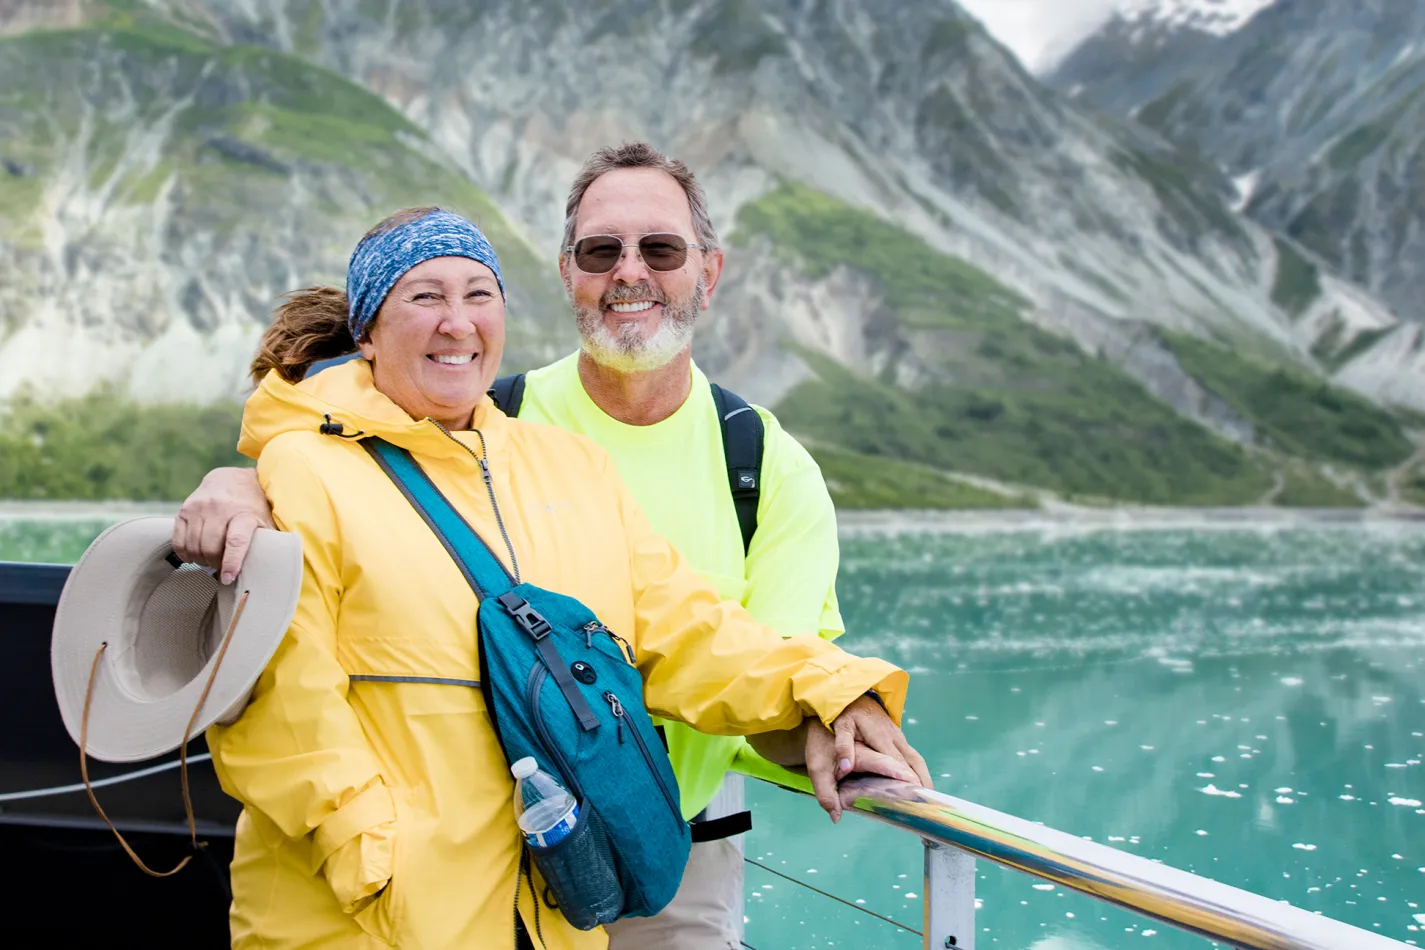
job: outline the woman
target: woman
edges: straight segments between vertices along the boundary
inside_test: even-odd
[[[506,419],[484,396],[499,366],[504,337],[504,297],[498,261],[479,230],[459,216],[435,209],[415,209],[384,220],[355,248],[345,294],[333,289],[306,290],[282,306],[252,368],[260,386],[246,405],[240,449],[253,457],[279,527],[301,534],[305,555],[304,591],[289,632],[236,724],[209,730],[209,742],[223,787],[243,803],[232,870],[234,946],[280,947],[513,948],[523,919],[532,945],[550,948],[602,947],[603,933],[578,931],[518,886],[520,843],[512,806],[512,781],[479,690],[448,683],[478,680],[474,596],[438,540],[357,442],[373,435],[408,450],[500,558],[515,558],[526,581],[578,598],[633,643],[650,711],[714,733],[741,734],[790,729],[812,715],[828,723],[871,688],[899,714],[906,675],[880,660],[853,658],[814,636],[783,639],[716,595],[646,523],[603,452],[587,440],[557,429]],[[309,363],[355,346],[363,357],[298,383]]]

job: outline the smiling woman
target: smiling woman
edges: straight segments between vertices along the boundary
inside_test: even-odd
[[[503,351],[505,308],[497,277],[487,265],[471,259],[451,256],[427,260],[408,271],[390,291],[377,319],[359,345],[361,355],[372,363],[375,385],[415,419],[430,417],[450,429],[468,429],[473,408],[494,380]]]
[[[352,256],[346,291],[316,286],[290,295],[265,335],[250,370],[256,384],[272,369],[289,382],[299,382],[314,362],[358,351],[371,364],[375,386],[414,420],[431,418],[448,429],[469,429],[472,411],[495,378],[503,352],[505,333],[505,297],[497,257],[483,235],[465,219],[445,210],[426,207],[402,210],[383,220],[365,235]]]

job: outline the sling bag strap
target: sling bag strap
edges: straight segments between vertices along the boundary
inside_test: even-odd
[[[396,486],[444,546],[479,600],[493,599],[515,619],[517,625],[532,638],[551,675],[565,697],[584,731],[596,729],[599,721],[576,684],[549,633],[552,628],[545,618],[514,590],[514,580],[489,547],[435,485],[409,452],[378,438],[370,437],[360,443]]]
[[[765,427],[759,414],[740,396],[716,384],[709,384],[717,411],[729,484],[745,552],[750,551],[750,544],[757,528],[761,472],[765,439]],[[521,408],[526,384],[525,373],[497,378],[488,392],[496,406],[510,417],[518,417]]]

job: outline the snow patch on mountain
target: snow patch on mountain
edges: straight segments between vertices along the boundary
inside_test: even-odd
[[[1227,35],[1241,28],[1263,9],[1274,4],[1278,0],[1120,0],[1117,13],[1123,20],[1139,25],[1154,25],[1173,29],[1185,28],[1218,35]]]

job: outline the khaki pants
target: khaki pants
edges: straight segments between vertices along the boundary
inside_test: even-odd
[[[693,844],[683,880],[672,902],[656,916],[644,918],[625,918],[606,926],[612,950],[740,950],[741,943],[743,898],[743,855],[735,838]]]

